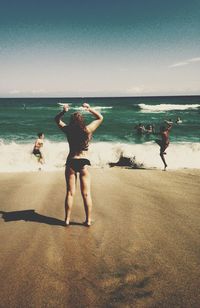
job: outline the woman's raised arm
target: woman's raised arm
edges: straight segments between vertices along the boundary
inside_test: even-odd
[[[63,106],[63,110],[54,117],[55,121],[57,124],[59,128],[62,128],[67,125],[61,120],[61,119],[65,113],[66,112],[69,110],[69,106],[70,105],[66,104]]]
[[[89,104],[85,103],[82,105],[85,110],[89,112],[95,116],[96,120],[92,121],[88,126],[87,124],[87,129],[89,133],[93,133],[99,126],[102,122],[103,121],[103,117],[99,112],[92,108],[91,108]]]

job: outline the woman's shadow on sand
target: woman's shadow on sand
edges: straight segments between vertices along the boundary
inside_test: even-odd
[[[4,222],[17,221],[23,220],[26,221],[33,222],[42,223],[50,225],[54,225],[66,227],[65,222],[56,218],[50,217],[36,213],[34,209],[29,209],[31,210],[12,211],[10,212],[0,211],[1,217],[3,220],[4,218]],[[70,225],[80,225],[82,226],[83,224],[76,222],[71,222]]]

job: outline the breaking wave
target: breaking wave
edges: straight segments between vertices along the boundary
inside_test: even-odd
[[[97,142],[91,144],[88,156],[93,167],[105,168],[114,165],[119,165],[123,166],[123,161],[127,167],[127,161],[131,162],[129,167],[140,168],[162,168],[163,166],[159,154],[159,146],[153,142],[147,142],[143,144],[131,144],[107,142]],[[36,158],[32,153],[33,144],[20,144],[13,142],[8,144],[2,141],[0,143],[0,172],[12,172],[33,171],[37,171],[39,166]],[[167,151],[166,159],[169,167],[169,169],[190,168],[200,168],[200,143],[171,143]],[[66,142],[53,142],[46,140],[43,149],[43,154],[45,158],[45,164],[42,168],[47,171],[59,170],[64,169],[66,159],[68,152],[68,146]],[[122,164],[117,164],[120,160]]]
[[[200,104],[188,104],[184,105],[178,104],[166,104],[150,105],[144,104],[142,103],[138,105],[141,111],[144,112],[162,112],[176,110],[196,110],[200,108]]]

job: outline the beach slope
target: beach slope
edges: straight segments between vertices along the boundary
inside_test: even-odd
[[[0,264],[1,270],[0,307],[200,307],[200,209],[199,205],[200,187],[200,170],[188,170],[164,172],[156,170],[132,170],[117,168],[109,169],[91,169],[92,177],[92,185],[94,226],[88,228],[82,225],[84,218],[83,206],[78,185],[72,215],[72,224],[67,228],[63,226],[65,189],[64,172],[6,173],[0,175],[0,209],[1,213],[0,224],[1,239],[0,244]]]

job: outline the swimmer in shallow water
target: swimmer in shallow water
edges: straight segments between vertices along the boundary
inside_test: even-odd
[[[139,123],[139,124],[135,126],[135,130],[136,129],[138,135],[141,135],[145,133],[146,131],[144,125],[141,123]]]
[[[169,134],[172,127],[172,124],[169,124],[168,121],[164,121],[168,124],[167,128],[164,126],[163,125],[160,129],[161,140],[155,140],[156,142],[160,147],[160,156],[164,164],[164,169],[162,170],[166,171],[167,165],[166,161],[164,157],[165,154],[166,156],[166,152],[165,151],[169,145]]]
[[[69,154],[67,158],[65,172],[66,183],[67,187],[65,203],[65,224],[67,227],[70,223],[70,219],[74,196],[75,196],[76,183],[77,179],[77,172],[80,176],[80,184],[81,192],[84,204],[86,219],[84,225],[89,227],[91,223],[92,201],[90,188],[91,184],[90,175],[88,168],[90,162],[87,157],[87,153],[89,145],[89,142],[94,132],[99,126],[103,120],[103,116],[88,104],[84,102],[83,108],[94,116],[95,120],[88,125],[85,124],[83,115],[79,112],[73,113],[70,119],[69,124],[67,124],[61,120],[64,115],[69,109],[69,105],[67,104],[63,106],[63,111],[56,115],[55,120],[58,126],[63,132],[66,136],[69,144]]]
[[[181,124],[182,122],[181,118],[179,117],[177,117],[176,122],[177,124]]]

